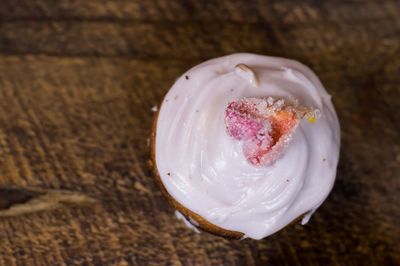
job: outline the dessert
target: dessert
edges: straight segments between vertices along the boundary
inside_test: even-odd
[[[289,59],[241,53],[212,59],[190,69],[177,80],[163,100],[154,123],[152,139],[152,157],[156,179],[168,201],[193,225],[203,230],[226,237],[261,239],[281,229],[302,216],[302,224],[306,223],[312,214],[323,202],[331,190],[335,179],[340,147],[340,126],[331,99],[316,76],[310,69],[298,62]]]

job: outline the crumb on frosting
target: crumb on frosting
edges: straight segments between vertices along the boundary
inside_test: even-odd
[[[251,85],[255,87],[259,87],[259,81],[258,77],[253,69],[246,65],[246,64],[241,63],[236,65],[235,64],[234,70],[235,68],[235,73],[242,78],[248,81]]]

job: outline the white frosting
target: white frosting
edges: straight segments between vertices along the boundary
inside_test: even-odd
[[[340,127],[331,99],[316,76],[310,69],[298,62],[287,59],[249,54],[235,54],[207,61],[189,70],[178,79],[164,98],[159,114],[156,132],[156,165],[163,184],[172,197],[186,207],[214,224],[226,229],[242,232],[247,236],[256,239],[261,239],[279,230],[301,215],[315,211],[328,195],[333,186],[338,161],[340,141]],[[256,167],[247,162],[243,154],[241,144],[227,134],[224,121],[224,112],[229,102],[246,97],[264,97],[266,96],[279,97],[297,101],[302,105],[318,109],[321,113],[316,123],[301,122],[284,154],[270,167]],[[253,71],[255,75],[239,73],[234,67],[239,64],[245,64]],[[253,86],[256,79],[259,86]]]
[[[196,227],[198,225],[195,220],[188,221],[186,217],[178,211],[175,211],[175,217],[179,220],[180,220],[190,229],[191,229],[197,233],[201,233],[200,232]],[[194,223],[195,225],[191,224]],[[190,219],[189,217],[188,219]]]

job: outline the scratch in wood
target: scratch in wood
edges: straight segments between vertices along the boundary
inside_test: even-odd
[[[75,205],[82,206],[95,203],[95,200],[82,193],[62,190],[50,190],[31,188],[0,187],[0,217],[6,217],[22,215],[30,213],[65,207],[69,205]]]

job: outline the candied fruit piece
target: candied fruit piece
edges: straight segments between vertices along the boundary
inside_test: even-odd
[[[309,108],[295,106],[282,99],[274,99],[271,97],[264,97],[262,98],[244,98],[240,100],[229,103],[225,111],[225,123],[228,135],[237,140],[242,142],[243,154],[250,163],[256,166],[268,166],[277,160],[282,154],[285,148],[291,140],[292,135],[300,121],[300,119],[306,116],[308,120],[313,120],[309,122],[315,122],[317,117],[310,115],[313,111]]]

